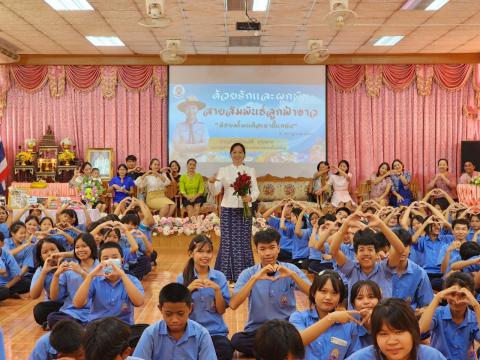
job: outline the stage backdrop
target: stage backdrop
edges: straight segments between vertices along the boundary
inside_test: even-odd
[[[76,147],[78,155],[83,159],[88,147],[115,149],[116,164],[123,162],[127,154],[134,154],[140,159],[140,164],[146,167],[151,157],[157,157],[166,163],[167,111],[167,67],[161,66],[0,66],[0,134],[6,149],[9,167],[13,170],[14,157],[19,145],[25,146],[25,139],[30,138],[40,139],[50,125],[58,142],[68,136]]]
[[[437,160],[441,158],[448,158],[450,170],[459,176],[461,167],[460,151],[462,140],[480,140],[480,125],[478,103],[480,91],[480,65],[342,65],[328,66],[327,109],[327,155],[329,161],[336,164],[341,158],[350,161],[350,171],[354,174],[353,189],[359,182],[368,179],[382,161],[391,163],[396,157],[403,161],[407,170],[412,172],[422,191],[435,172]]]

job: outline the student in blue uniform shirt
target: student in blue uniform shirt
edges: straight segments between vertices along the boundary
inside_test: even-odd
[[[479,324],[480,322],[480,305],[474,296],[474,282],[472,276],[467,273],[453,272],[446,280],[445,289],[436,294],[430,305],[426,308],[421,317],[419,323],[421,332],[424,333],[430,331],[431,337],[430,344],[444,355],[448,360],[472,360],[476,359],[475,346],[475,342],[480,340]],[[447,305],[440,306],[443,300],[447,300]]]
[[[293,212],[294,205],[292,201],[285,199],[282,202],[271,208],[266,211],[263,216],[267,221],[268,225],[280,233],[280,253],[278,257],[279,261],[286,261],[290,262],[292,259],[293,240],[295,225],[297,217]],[[274,215],[278,210],[281,213],[280,218]]]
[[[85,232],[90,225],[91,221],[88,211],[85,205],[79,202],[71,202],[66,204],[60,208],[57,212],[57,221],[56,225],[61,228],[71,236],[75,239],[81,232]],[[85,224],[79,224],[78,216],[75,209],[69,208],[65,208],[71,205],[76,205],[80,206],[83,212],[85,217]]]
[[[26,281],[21,275],[21,270],[13,255],[4,249],[4,242],[3,233],[0,233],[0,301],[11,297],[15,297],[29,291],[30,282]]]
[[[332,236],[330,252],[337,264],[339,271],[345,275],[348,281],[349,291],[354,283],[360,280],[372,280],[376,282],[382,290],[383,297],[391,297],[392,293],[392,284],[393,270],[398,264],[401,256],[405,249],[401,241],[382,220],[375,215],[370,214],[366,215],[370,227],[378,228],[385,236],[388,241],[391,245],[389,258],[377,263],[377,257],[379,249],[379,245],[375,237],[374,231],[369,228],[357,231],[354,236],[354,245],[356,257],[356,261],[349,260],[340,249],[340,245],[349,227],[360,220],[360,216],[356,212],[346,219],[336,234]]]
[[[46,323],[48,315],[59,310],[62,305],[62,299],[57,299],[60,301],[53,301],[50,297],[50,287],[54,273],[58,267],[58,264],[59,259],[53,255],[66,250],[53,238],[48,237],[41,240],[36,244],[36,261],[38,266],[33,276],[30,287],[30,299],[38,299],[44,291],[45,295],[45,301],[36,304],[33,310],[34,319],[39,325],[43,325]]]
[[[19,221],[12,224],[10,228],[10,233],[12,237],[5,239],[3,249],[11,253],[14,257],[18,264],[21,269],[22,277],[29,272],[29,269],[33,269],[35,267],[34,258],[33,254],[35,245],[28,240],[27,235],[27,230],[26,225],[22,222]],[[25,277],[25,280],[30,283],[31,279],[31,274],[30,277]]]
[[[214,346],[210,335],[206,329],[195,321],[189,319],[189,316],[192,311],[192,298],[189,290],[184,285],[176,283],[170,283],[162,288],[159,295],[159,308],[163,316],[163,320],[156,322],[145,329],[134,351],[133,356],[143,359],[160,360],[175,360],[179,359],[190,360],[213,360],[217,359]]]
[[[468,235],[467,236],[467,240],[470,241],[476,241],[480,240],[479,236],[480,232],[480,214],[466,214],[470,224],[470,230]]]
[[[50,360],[63,358],[67,358],[73,360],[84,360],[84,352],[82,344],[84,333],[84,328],[73,320],[62,320],[55,325],[51,332],[44,335],[38,339],[29,357],[29,360]]]
[[[353,353],[358,338],[356,320],[352,315],[357,311],[335,311],[336,307],[345,299],[347,291],[339,275],[335,272],[331,270],[324,270],[319,275],[315,275],[309,294],[310,308],[301,312],[297,311],[292,314],[289,321],[298,329],[301,335],[303,343],[306,348],[305,360],[325,360],[334,359],[341,360]]]
[[[69,319],[74,320],[84,325],[87,323],[90,310],[91,300],[83,308],[76,308],[73,304],[73,300],[79,287],[80,287],[87,275],[98,265],[97,254],[97,247],[94,239],[92,235],[88,233],[83,233],[74,240],[74,259],[67,259],[60,264],[54,273],[50,287],[50,298],[55,301],[62,299],[63,304],[59,311],[51,313],[47,318],[49,328],[52,329],[55,323],[63,319]]]
[[[73,246],[74,238],[72,237],[61,229],[57,228],[54,228],[54,223],[52,218],[48,217],[44,217],[40,222],[40,233],[42,233],[42,238],[49,237],[54,239],[67,251],[73,251]]]
[[[274,319],[276,320],[269,320],[258,329],[255,339],[254,350],[256,359],[263,360],[273,360],[304,359],[305,355],[305,351],[301,336],[295,326],[288,322],[289,321]]]
[[[10,213],[6,206],[2,205],[0,205],[0,231],[4,236],[4,238],[8,238],[10,234],[9,233],[9,219]]]
[[[314,224],[318,224],[319,214],[313,209],[307,209],[306,207],[302,207],[302,211],[298,216],[295,226],[295,230],[293,238],[292,257],[293,263],[299,267],[304,269],[308,269],[309,247],[309,241],[313,231]],[[309,213],[308,217],[305,217],[305,213],[308,211]]]
[[[230,309],[235,310],[248,298],[248,320],[243,332],[235,333],[230,340],[235,349],[251,357],[253,353],[254,340],[256,332],[261,325],[268,320],[277,319],[287,320],[296,309],[296,303],[294,290],[298,289],[305,294],[309,294],[310,283],[303,272],[294,265],[277,261],[279,250],[280,233],[271,228],[257,232],[254,236],[254,242],[260,263],[242,271],[237,280],[230,303]]]
[[[138,228],[140,224],[140,219],[138,215],[133,213],[128,213],[122,218],[122,222],[134,238],[138,245],[138,256],[135,264],[131,264],[129,268],[130,273],[134,275],[141,280],[146,275],[151,272],[152,267],[151,262],[151,255],[153,251],[153,246],[144,233]],[[121,241],[122,247],[130,245],[125,242],[125,235],[123,235]]]
[[[433,291],[427,274],[424,269],[419,266],[409,259],[409,257],[411,246],[411,235],[406,231],[402,229],[393,231],[402,242],[406,250],[401,255],[392,280],[393,287],[392,292],[392,297],[404,299],[414,310],[428,306],[433,298]]]
[[[363,348],[346,359],[349,360],[396,360],[400,359],[419,360],[445,360],[445,357],[436,349],[420,344],[421,341],[419,327],[414,313],[410,306],[403,300],[394,298],[384,300],[374,308],[371,319],[372,329],[372,334],[374,341],[373,345]]]
[[[452,224],[452,230],[454,238],[454,241],[448,245],[444,245],[439,254],[438,261],[441,265],[441,273],[447,274],[451,269],[451,265],[455,262],[460,260],[461,258],[459,250],[460,246],[467,241],[466,239],[468,234],[469,228],[469,223],[467,219],[455,219]]]
[[[89,322],[100,318],[110,316],[116,317],[131,325],[134,324],[134,306],[142,306],[144,302],[144,290],[139,280],[133,276],[127,274],[122,270],[121,265],[123,261],[122,248],[118,244],[109,242],[102,245],[99,250],[99,258],[101,262],[93,271],[88,274],[82,284],[78,289],[73,301],[73,305],[78,308],[82,308],[91,301],[90,313],[88,319]]]
[[[371,334],[371,314],[376,305],[381,301],[382,297],[381,290],[377,284],[370,280],[361,280],[352,285],[350,303],[352,308],[359,312],[361,316],[360,324],[357,324],[357,330],[358,340],[355,346],[355,350],[369,346],[373,344],[373,338]]]
[[[212,269],[209,266],[213,256],[213,244],[209,237],[202,235],[197,235],[191,241],[188,249],[189,259],[182,274],[177,277],[177,282],[187,286],[192,295],[193,303],[193,310],[190,315],[190,318],[206,328],[210,332],[218,360],[225,360],[232,359],[233,353],[233,348],[228,337],[228,328],[224,321],[222,316],[228,306],[230,299],[230,295],[226,278],[222,272]]]
[[[331,255],[329,253],[329,246],[326,241],[328,237],[338,230],[336,223],[335,225],[336,219],[333,214],[327,214],[318,219],[317,224],[314,224],[309,241],[309,251],[308,270],[312,273],[318,273],[323,270],[333,269],[333,263],[331,259]]]
[[[451,268],[454,271],[461,271],[471,273],[480,271],[480,244],[476,242],[468,241],[462,244],[459,249],[460,257],[462,259],[452,263]]]

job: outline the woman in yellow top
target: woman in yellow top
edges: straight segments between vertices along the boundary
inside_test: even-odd
[[[188,217],[197,216],[199,215],[201,205],[204,203],[204,183],[203,176],[195,171],[196,169],[197,161],[192,158],[187,160],[187,173],[181,176],[179,182],[179,188],[182,195],[182,201],[183,207],[187,208]]]

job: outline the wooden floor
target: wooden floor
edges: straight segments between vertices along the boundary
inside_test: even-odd
[[[158,253],[157,267],[142,281],[145,291],[146,302],[143,306],[135,309],[135,322],[140,323],[152,323],[162,318],[157,306],[159,292],[164,285],[175,280],[177,275],[182,271],[188,257],[186,252],[190,239],[185,236],[165,237],[154,238],[154,247]],[[8,299],[0,303],[0,325],[4,331],[7,359],[14,360],[26,360],[37,339],[45,333],[40,326],[35,323],[32,313],[33,307],[38,301],[15,299]],[[242,330],[247,318],[247,301],[235,311],[228,309],[224,317],[230,331],[230,336],[234,333]],[[306,309],[307,301],[306,296],[297,292],[297,305],[300,310]],[[218,239],[213,235],[216,250],[218,248]],[[236,353],[235,358],[243,358]]]

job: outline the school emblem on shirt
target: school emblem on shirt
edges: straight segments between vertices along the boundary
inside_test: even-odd
[[[127,303],[123,302],[125,303],[122,303],[121,308],[121,312],[128,312],[129,308]]]
[[[280,299],[280,303],[282,306],[287,305],[288,301],[288,299],[287,295],[282,295]]]
[[[340,356],[339,351],[339,350],[335,348],[336,349],[333,349],[329,355],[327,360],[338,360]]]
[[[412,299],[410,296],[406,298],[408,299],[404,300],[409,304],[411,304],[412,300]]]

